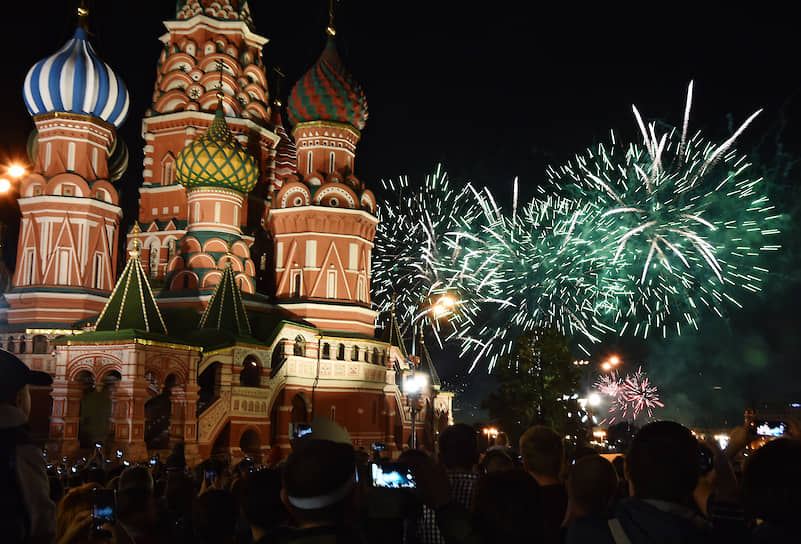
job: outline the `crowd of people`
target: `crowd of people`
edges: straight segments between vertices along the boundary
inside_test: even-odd
[[[439,437],[437,454],[412,449],[403,451],[392,466],[378,453],[354,449],[345,431],[326,420],[312,420],[312,433],[294,441],[287,459],[266,467],[249,458],[234,465],[213,459],[189,468],[180,444],[164,462],[126,463],[123,459],[96,457],[63,470],[59,463],[48,470],[41,451],[26,438],[25,423],[29,407],[28,384],[44,384],[50,379],[3,355],[0,385],[0,479],[0,542],[77,544],[90,543],[146,544],[355,543],[472,543],[501,542],[626,544],[715,542],[738,543],[797,542],[801,501],[801,441],[790,437],[773,440],[750,454],[743,466],[732,462],[749,441],[745,428],[733,432],[725,452],[712,443],[700,443],[688,428],[669,420],[647,424],[635,435],[623,462],[613,462],[587,448],[567,457],[562,437],[549,427],[535,426],[527,430],[516,445],[507,444],[503,434],[481,455],[476,430],[465,424],[450,425]],[[375,486],[371,462],[403,473],[387,487]]]

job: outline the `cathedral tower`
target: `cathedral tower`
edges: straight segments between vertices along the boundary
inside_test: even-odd
[[[145,157],[138,218],[143,240],[142,262],[157,287],[164,281],[177,256],[177,243],[186,233],[192,212],[188,188],[178,182],[176,171],[178,154],[191,142],[206,133],[213,121],[218,104],[217,93],[222,92],[222,111],[231,134],[254,158],[261,176],[251,192],[238,200],[236,214],[228,218],[232,223],[223,228],[225,232],[242,234],[245,249],[252,244],[254,233],[260,232],[267,198],[274,189],[272,175],[279,138],[273,129],[269,94],[262,57],[262,48],[268,40],[254,32],[247,0],[178,0],[175,19],[164,21],[167,31],[161,38],[164,46],[159,59],[153,102],[142,124]],[[222,200],[226,207],[234,204],[230,196]],[[133,243],[133,235],[129,233],[128,247]]]
[[[19,204],[22,215],[16,268],[12,290],[5,295],[10,304],[8,319],[11,327],[69,327],[100,312],[116,280],[118,229],[121,216],[118,193],[112,182],[121,176],[127,165],[127,148],[116,138],[116,131],[128,113],[129,95],[120,77],[95,54],[84,28],[79,27],[69,41],[53,55],[40,61],[30,69],[24,83],[24,101],[36,127],[29,144],[32,172],[21,181]]]
[[[376,314],[370,307],[370,261],[377,220],[375,213],[375,197],[354,174],[356,146],[367,118],[366,98],[359,85],[347,71],[337,52],[333,28],[329,26],[329,38],[319,59],[296,84],[288,98],[287,111],[296,145],[298,175],[285,177],[268,216],[268,223],[275,245],[274,257],[276,297],[283,308],[325,330],[337,330],[373,335]]]

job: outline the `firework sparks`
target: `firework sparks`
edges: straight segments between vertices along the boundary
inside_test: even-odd
[[[404,329],[432,311],[432,304],[446,295],[453,297],[455,307],[467,306],[472,302],[467,292],[463,297],[459,292],[457,278],[443,276],[440,271],[449,261],[459,258],[459,253],[452,250],[451,244],[459,240],[450,233],[473,231],[472,223],[479,213],[470,185],[456,189],[452,188],[445,171],[440,166],[421,183],[411,183],[405,176],[396,181],[382,181],[382,188],[396,197],[380,205],[378,210],[379,224],[377,228],[372,264],[374,281],[373,298],[381,313],[389,310],[394,296],[398,321]]]
[[[643,140],[642,144],[620,144],[613,135],[611,144],[595,146],[561,168],[548,170],[550,181],[571,198],[597,204],[594,229],[581,234],[596,241],[597,260],[605,262],[605,279],[615,279],[609,286],[600,286],[603,305],[596,307],[603,321],[621,334],[628,332],[645,337],[653,330],[666,336],[673,331],[680,335],[683,327],[698,328],[698,317],[703,310],[710,310],[722,317],[731,305],[740,307],[739,298],[744,292],[759,292],[767,271],[761,264],[763,255],[780,247],[771,241],[779,233],[776,224],[780,216],[764,195],[764,180],[748,178],[748,161],[731,150],[734,143],[759,112],[751,116],[723,143],[717,145],[696,134],[690,137],[687,132],[692,93],[690,84],[681,133],[671,130],[659,136],[654,122],[646,126],[636,107],[634,112]]]
[[[608,416],[601,423],[613,423],[618,420],[624,420],[630,416],[635,420],[642,414],[647,414],[647,418],[652,418],[654,409],[665,405],[660,401],[658,389],[650,380],[645,371],[639,366],[637,371],[622,378],[613,371],[598,378],[594,384],[597,391],[609,398]]]
[[[657,387],[651,384],[650,380],[640,366],[636,372],[626,377],[622,382],[619,397],[625,402],[624,413],[624,417],[629,411],[635,420],[641,412],[646,412],[649,418],[653,418],[653,410],[657,407],[664,407],[664,405],[659,399]]]
[[[380,310],[388,309],[393,292],[397,294],[397,313],[403,325],[413,323],[430,312],[431,303],[445,294],[453,296],[457,306],[447,315],[448,331],[443,338],[460,343],[462,353],[473,356],[471,370],[484,360],[491,371],[496,361],[511,350],[518,335],[544,325],[578,339],[581,351],[589,352],[582,342],[596,343],[606,334],[646,336],[656,330],[663,336],[697,328],[700,315],[708,310],[722,317],[740,302],[742,295],[759,291],[768,271],[763,262],[765,255],[781,248],[775,241],[781,216],[764,194],[764,180],[748,178],[749,162],[733,150],[735,141],[759,112],[751,116],[724,142],[716,144],[688,131],[692,99],[692,83],[688,91],[681,129],[659,134],[655,123],[646,124],[637,108],[632,108],[643,143],[621,143],[612,135],[611,143],[595,145],[564,166],[546,170],[553,192],[541,187],[538,197],[518,206],[516,179],[511,213],[502,211],[489,189],[479,190],[468,184],[454,189],[440,167],[420,185],[411,186],[406,178],[383,185],[398,198],[380,207],[374,259],[374,298]],[[440,323],[431,319],[439,341]]]

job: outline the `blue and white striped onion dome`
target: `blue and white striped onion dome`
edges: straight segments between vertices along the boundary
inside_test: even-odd
[[[27,109],[32,116],[55,112],[66,112],[94,116],[118,128],[124,121],[128,113],[130,102],[129,94],[121,78],[105,63],[96,54],[88,40],[84,29],[78,28],[73,37],[55,54],[36,63],[29,71],[24,82],[23,95]]]

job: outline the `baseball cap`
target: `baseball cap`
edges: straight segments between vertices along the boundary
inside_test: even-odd
[[[7,351],[0,349],[0,399],[10,397],[26,385],[37,385],[44,386],[52,384],[52,378],[49,374],[39,371],[33,371],[17,357]]]

